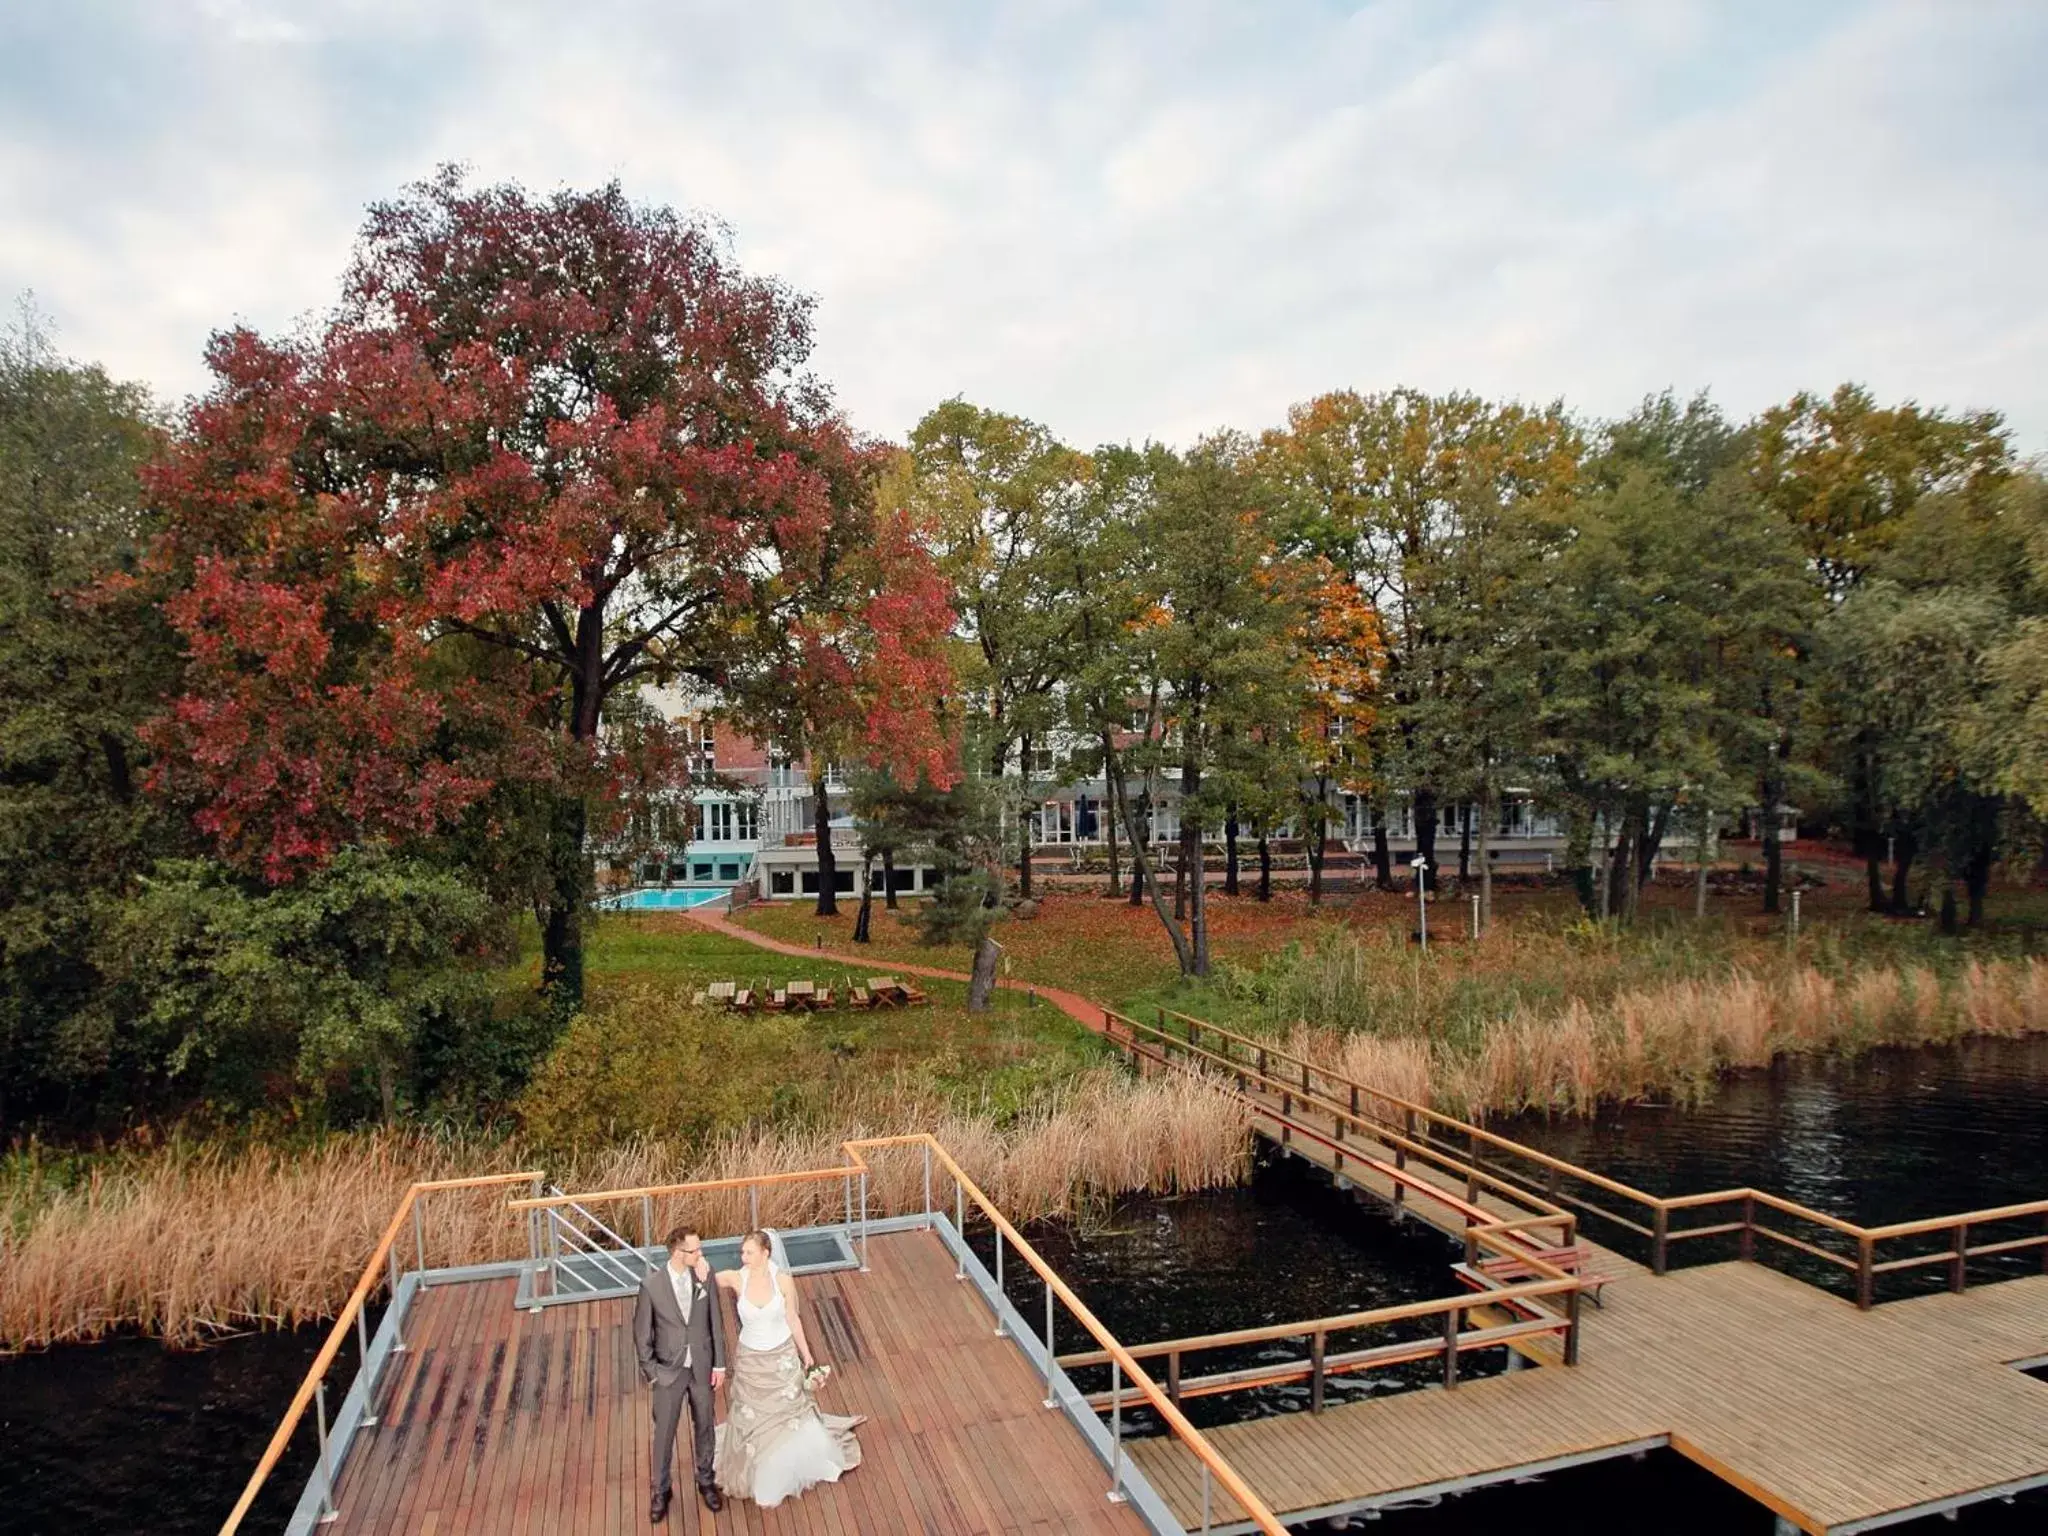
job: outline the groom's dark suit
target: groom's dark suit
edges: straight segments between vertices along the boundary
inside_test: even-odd
[[[671,1467],[682,1408],[687,1400],[691,1413],[696,1482],[701,1491],[713,1485],[714,1421],[711,1370],[726,1368],[726,1356],[720,1295],[716,1284],[686,1271],[680,1278],[688,1303],[687,1321],[675,1271],[666,1263],[648,1272],[641,1285],[634,1309],[633,1335],[640,1371],[653,1388],[652,1494],[658,1502],[667,1502],[672,1486]]]

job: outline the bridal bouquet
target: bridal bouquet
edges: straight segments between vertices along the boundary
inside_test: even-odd
[[[806,1391],[814,1393],[824,1384],[831,1374],[831,1365],[823,1363],[817,1363],[808,1368],[803,1377],[803,1385]]]

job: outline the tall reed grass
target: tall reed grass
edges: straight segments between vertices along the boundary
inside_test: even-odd
[[[236,1328],[296,1326],[338,1312],[410,1182],[539,1167],[519,1141],[377,1132],[336,1137],[306,1152],[178,1146],[124,1161],[57,1190],[20,1176],[0,1196],[0,1348],[19,1350],[135,1329],[187,1346]],[[1006,1214],[1016,1221],[1063,1213],[1091,1196],[1137,1190],[1188,1191],[1235,1183],[1249,1165],[1249,1125],[1243,1107],[1213,1087],[1183,1077],[1134,1082],[1119,1072],[1099,1070],[1019,1117],[954,1108],[905,1080],[890,1081],[850,1104],[836,1124],[735,1133],[704,1146],[641,1137],[546,1166],[547,1178],[572,1191],[646,1186],[838,1166],[845,1137],[931,1130]],[[524,1226],[503,1205],[518,1189],[435,1193],[423,1224],[429,1266],[490,1261],[525,1253]],[[882,1213],[922,1208],[923,1160],[912,1152],[875,1153],[869,1208]],[[840,1216],[841,1181],[763,1188],[760,1219],[787,1225]],[[654,1233],[685,1215],[715,1233],[741,1231],[753,1214],[742,1189],[721,1196],[659,1202]],[[634,1200],[613,1225],[637,1237],[641,1212]],[[950,1189],[938,1181],[933,1196],[950,1204]],[[410,1264],[413,1237],[400,1238]]]
[[[1385,1092],[1467,1116],[1541,1109],[1585,1114],[1601,1102],[1661,1097],[1696,1099],[1725,1069],[1763,1066],[1785,1053],[1859,1050],[1880,1045],[1941,1043],[1969,1035],[2014,1036],[2048,1031],[2048,960],[1968,961],[1946,972],[1912,964],[1832,974],[1810,965],[1787,965],[1769,973],[1738,963],[1710,975],[1587,991],[1557,1000],[1511,995],[1492,1019],[1434,1013],[1425,1003],[1386,997],[1385,970],[1360,942],[1345,942],[1287,958],[1262,1000],[1267,1017],[1291,1003],[1316,1002],[1311,1020],[1270,1021],[1291,1030],[1291,1049]]]

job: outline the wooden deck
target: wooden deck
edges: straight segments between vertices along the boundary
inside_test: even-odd
[[[988,1309],[931,1232],[875,1236],[870,1270],[801,1277],[799,1285],[815,1346],[836,1368],[822,1400],[834,1412],[864,1414],[862,1465],[840,1481],[771,1510],[732,1500],[717,1518],[706,1512],[690,1484],[687,1425],[679,1437],[676,1498],[666,1526],[648,1525],[650,1408],[628,1337],[629,1298],[517,1311],[512,1279],[441,1285],[424,1291],[406,1318],[409,1350],[379,1383],[380,1426],[356,1437],[339,1482],[340,1532],[416,1532],[423,1536],[586,1536],[635,1531],[750,1533],[754,1536],[849,1536],[885,1532],[1143,1532],[1133,1511],[1107,1501],[1107,1473],[1065,1417],[1042,1407],[1043,1384],[1014,1345],[995,1335]]]
[[[1729,1261],[1654,1277],[1641,1264],[1597,1249],[1598,1268],[1612,1276],[1603,1307],[1583,1309],[1580,1364],[1528,1370],[1329,1409],[1318,1415],[1295,1414],[1209,1431],[1210,1441],[1280,1515],[1354,1507],[1380,1496],[1480,1481],[1518,1469],[1664,1441],[1806,1531],[1825,1532],[2048,1477],[2048,1386],[2009,1364],[2048,1356],[2048,1275],[1857,1310],[1852,1303],[1758,1264]],[[1201,1469],[1171,1440],[1133,1444],[1132,1456],[1185,1525],[1201,1524]],[[1346,1178],[1385,1197],[1389,1181],[1347,1158]],[[1297,1136],[1288,1149],[1330,1170],[1332,1152]],[[1456,1223],[1410,1192],[1408,1208],[1452,1232]],[[1242,1518],[1226,1498],[1217,1497],[1217,1523]]]

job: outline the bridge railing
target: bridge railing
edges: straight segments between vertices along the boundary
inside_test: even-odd
[[[849,1243],[857,1239],[864,1270],[877,1201],[877,1164],[868,1155],[896,1149],[916,1149],[922,1156],[921,1204],[916,1194],[890,1202],[900,1215],[920,1214],[928,1220],[938,1213],[934,1179],[953,1185],[955,1229],[964,1245],[970,1207],[992,1228],[996,1294],[1006,1293],[1005,1261],[1021,1261],[1042,1285],[1045,1313],[1043,1361],[1046,1383],[1045,1408],[1055,1409],[1056,1305],[1061,1307],[1096,1345],[1095,1356],[1112,1367],[1114,1389],[1109,1399],[1110,1497],[1120,1500],[1126,1479],[1122,1440],[1122,1409],[1127,1402],[1144,1402],[1203,1468],[1204,1509],[1210,1508],[1215,1490],[1227,1494],[1264,1536],[1287,1536],[1277,1517],[1183,1413],[1166,1392],[1046,1262],[935,1137],[919,1134],[851,1139],[843,1143],[844,1165],[758,1176],[511,1200],[509,1207],[538,1221],[545,1213],[573,1204],[588,1210],[610,1204],[638,1203],[643,1234],[654,1231],[656,1203],[686,1200],[700,1212],[708,1199],[745,1193],[751,1225],[759,1225],[762,1190],[841,1182]],[[955,1278],[966,1278],[964,1256]],[[998,1333],[1005,1326],[998,1311]]]
[[[1341,1111],[1357,1127],[1369,1122],[1388,1146],[1459,1147],[1470,1199],[1481,1189],[1526,1208],[1571,1209],[1643,1240],[1650,1269],[1661,1276],[1670,1268],[1673,1245],[1716,1237],[1733,1239],[1739,1258],[1749,1261],[1790,1254],[1851,1276],[1856,1302],[1864,1310],[1875,1304],[1877,1280],[1887,1274],[1944,1265],[1949,1289],[1959,1292],[1968,1287],[1970,1263],[2040,1250],[2042,1273],[2048,1273],[2048,1198],[1875,1227],[1863,1226],[1770,1192],[1744,1186],[1681,1196],[1658,1196],[1429,1107],[1355,1081],[1279,1046],[1188,1015],[1161,1008],[1158,1027],[1136,1025],[1150,1036],[1175,1041],[1213,1068],[1257,1078],[1268,1093],[1297,1090],[1302,1104],[1328,1115]]]
[[[339,1467],[331,1450],[328,1382],[352,1330],[357,1342],[355,1383],[362,1387],[363,1413],[370,1415],[379,1374],[391,1355],[406,1351],[401,1320],[395,1320],[392,1349],[388,1354],[374,1355],[365,1311],[381,1282],[387,1289],[387,1299],[395,1301],[405,1280],[426,1271],[431,1197],[449,1192],[494,1189],[521,1183],[539,1189],[542,1174],[527,1171],[478,1177],[416,1182],[407,1188],[258,1463],[221,1530],[220,1536],[234,1536],[312,1409],[316,1429],[318,1460],[314,1472],[323,1518],[333,1518]],[[363,1427],[373,1424],[375,1418],[365,1417]]]
[[[1550,1224],[1558,1228],[1555,1246],[1569,1246],[1576,1233],[1576,1217],[1563,1205],[1431,1140],[1421,1112],[1399,1118],[1375,1111],[1376,1090],[1338,1078],[1338,1092],[1331,1092],[1332,1075],[1281,1051],[1258,1049],[1259,1043],[1164,1010],[1158,1027],[1105,1008],[1103,1029],[1112,1042],[1156,1061],[1192,1065],[1235,1080],[1240,1088],[1253,1085],[1279,1101],[1276,1106],[1248,1097],[1253,1114],[1274,1120],[1280,1143],[1315,1142],[1331,1155],[1336,1171],[1368,1167],[1389,1180],[1397,1207],[1424,1200],[1451,1214],[1466,1228],[1493,1225],[1499,1219],[1479,1202],[1486,1195],[1519,1211],[1511,1244],[1520,1258],[1541,1247],[1524,1236]],[[1309,1111],[1331,1120],[1327,1135],[1298,1118]],[[1197,1029],[1228,1037],[1225,1049],[1213,1049]],[[1376,1157],[1369,1148],[1374,1141],[1390,1149],[1391,1159]],[[1241,1053],[1226,1048],[1229,1042],[1243,1042],[1252,1049]],[[1454,1181],[1451,1186],[1418,1170],[1418,1166]],[[1167,1028],[1164,1019],[1180,1020],[1182,1030]]]

